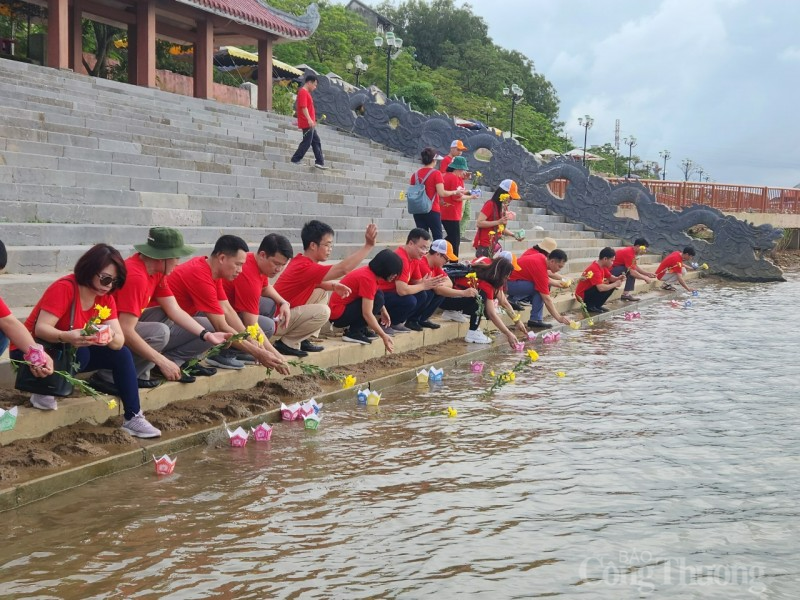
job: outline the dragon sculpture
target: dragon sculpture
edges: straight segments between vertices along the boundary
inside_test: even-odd
[[[637,180],[615,183],[591,174],[583,165],[564,156],[544,165],[515,140],[505,139],[488,132],[474,132],[456,126],[451,118],[438,114],[429,117],[413,110],[403,100],[384,100],[364,88],[348,94],[341,85],[321,76],[314,97],[317,112],[326,114],[326,123],[414,157],[426,146],[445,151],[453,139],[462,139],[469,149],[465,156],[471,169],[482,171],[485,184],[494,186],[507,177],[517,182],[525,202],[607,234],[629,240],[642,236],[649,240],[651,249],[665,253],[691,245],[697,250],[696,261],[707,263],[711,272],[727,278],[744,281],[784,281],[782,271],[765,257],[782,237],[782,230],[766,225],[756,226],[728,215],[708,206],[696,205],[677,211],[657,202],[651,192]],[[709,242],[690,237],[686,230],[701,223],[713,231],[713,240]],[[559,198],[550,191],[548,183],[558,179],[568,180],[564,198]],[[617,216],[619,204],[635,204],[638,219]],[[476,160],[474,153],[482,148],[492,154],[488,162]]]

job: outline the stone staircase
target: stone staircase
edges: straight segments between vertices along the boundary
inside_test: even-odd
[[[0,279],[0,294],[18,317],[23,318],[51,282],[68,271],[92,243],[105,242],[117,246],[126,257],[154,224],[180,228],[187,242],[206,253],[222,233],[239,235],[255,248],[268,231],[286,235],[300,252],[299,230],[310,217],[324,220],[337,230],[333,259],[340,259],[362,244],[364,228],[373,221],[380,229],[379,247],[401,244],[414,222],[399,197],[418,162],[373,143],[324,126],[320,130],[329,171],[315,170],[310,153],[304,164],[294,166],[289,160],[301,137],[291,118],[26,64],[0,60],[0,101],[8,107],[0,115],[0,236],[10,252],[6,273]],[[519,219],[509,226],[528,230],[528,242],[505,244],[516,253],[545,236],[555,237],[569,256],[568,271],[578,273],[594,258],[602,246],[622,244],[539,209],[519,205],[514,207]],[[470,244],[462,243],[462,257],[472,256]],[[473,215],[481,208],[483,200],[472,202]]]

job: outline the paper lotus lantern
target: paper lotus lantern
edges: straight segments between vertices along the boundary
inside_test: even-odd
[[[684,308],[691,308],[693,305],[692,301],[687,299],[684,303]]]
[[[520,353],[524,351],[525,349],[525,342],[517,342],[514,344],[514,348],[515,352],[519,352]]]
[[[694,297],[698,297],[700,295],[699,292],[700,291],[694,290],[691,293],[691,295]]]
[[[485,363],[481,361],[473,361],[470,366],[471,368],[471,372],[474,373],[482,373],[485,365]]]
[[[418,372],[417,371],[416,378],[418,383],[427,383],[429,379],[429,373],[428,371],[424,369]]]
[[[548,332],[542,335],[542,339],[543,343],[553,343],[559,341],[561,336],[560,332]]]
[[[249,436],[248,432],[241,427],[237,427],[237,430],[232,431],[226,428],[230,439],[230,443],[231,447],[241,448],[245,446],[248,440]]]
[[[624,320],[629,321],[633,320],[633,313],[629,312],[625,312],[624,316]]]
[[[441,382],[443,379],[443,369],[438,369],[432,366],[429,371],[429,380],[433,382]]]
[[[313,414],[304,417],[304,428],[310,430],[317,430],[320,423],[323,415]]]
[[[174,470],[176,464],[177,458],[173,459],[166,454],[157,459],[153,454],[155,469],[157,475],[170,475]]]
[[[18,408],[19,407],[15,406],[8,410],[0,409],[0,431],[9,431],[14,429],[16,422],[18,414]]]
[[[640,319],[641,317],[641,313],[638,311],[633,311],[632,314],[633,315],[633,319]]]
[[[360,389],[357,393],[357,403],[361,405],[366,405],[368,397],[370,390],[368,389]]]
[[[381,394],[375,391],[370,390],[365,403],[369,406],[378,406],[380,402],[381,398]]]
[[[537,337],[537,333],[532,331],[528,331],[527,334],[527,339],[530,341],[535,341]]]
[[[299,403],[295,403],[288,406],[282,403],[280,408],[281,416],[283,421],[290,421],[299,420],[301,417],[300,412],[300,408],[301,408]]]
[[[674,299],[670,301],[670,306],[674,308],[680,307],[678,306],[680,305],[678,301],[678,300]]]
[[[580,322],[576,321],[570,321],[569,326],[571,329],[576,330],[580,329]]]
[[[270,440],[274,429],[265,423],[261,423],[256,427],[251,429],[254,438],[256,442],[265,442]]]

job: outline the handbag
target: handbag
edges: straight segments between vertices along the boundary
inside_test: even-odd
[[[34,376],[28,364],[24,363],[19,365],[16,375],[15,388],[19,390],[37,394],[62,397],[69,396],[73,390],[73,384],[56,372],[44,378]],[[70,344],[48,342],[36,339],[44,348],[48,355],[52,358],[54,371],[63,371],[75,376],[78,370],[74,364],[74,354]],[[72,305],[70,315],[70,330],[72,329],[78,296],[77,286],[75,286],[75,298]]]
[[[426,214],[432,210],[433,200],[429,198],[426,192],[425,183],[427,178],[436,170],[432,168],[420,182],[418,177],[418,173],[414,173],[414,177],[415,183],[409,185],[406,192],[406,197],[408,204],[408,212],[411,214]]]

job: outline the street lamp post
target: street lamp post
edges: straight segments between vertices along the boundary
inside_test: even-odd
[[[627,177],[630,178],[631,174],[631,168],[632,148],[637,145],[637,139],[632,135],[624,138],[623,141],[624,144],[629,146],[629,150],[628,167]]]
[[[391,60],[395,59],[399,54],[402,47],[403,42],[401,38],[395,36],[393,32],[389,31],[384,34],[384,36],[378,35],[373,40],[376,48],[381,48],[383,45],[385,35],[386,47],[386,91],[385,89],[387,100],[390,96],[390,68]],[[396,50],[396,54],[392,55],[392,50]]]
[[[659,156],[663,158],[664,163],[664,167],[662,176],[662,180],[666,180],[666,168],[667,160],[671,157],[671,153],[667,150],[666,149],[659,152]]]
[[[490,113],[492,114],[496,112],[496,107],[493,107],[490,102],[487,102],[487,103],[485,107],[486,115],[486,124],[488,128],[490,124],[489,121]]]
[[[503,95],[511,97],[511,115],[510,136],[513,140],[515,105],[520,102],[524,94],[524,90],[516,84],[512,84],[510,88],[504,87],[502,91]]]
[[[588,130],[593,126],[594,119],[587,114],[584,118],[578,117],[579,126],[582,126],[585,130],[584,142],[583,149],[583,166],[586,167],[586,157],[588,134]]]
[[[347,61],[346,67],[347,71],[355,75],[355,84],[357,88],[359,85],[359,81],[360,75],[366,72],[368,68],[367,64],[362,62],[362,58],[359,54],[354,57],[355,63]]]
[[[702,166],[697,166],[698,174],[698,181],[702,182],[704,170]]]

